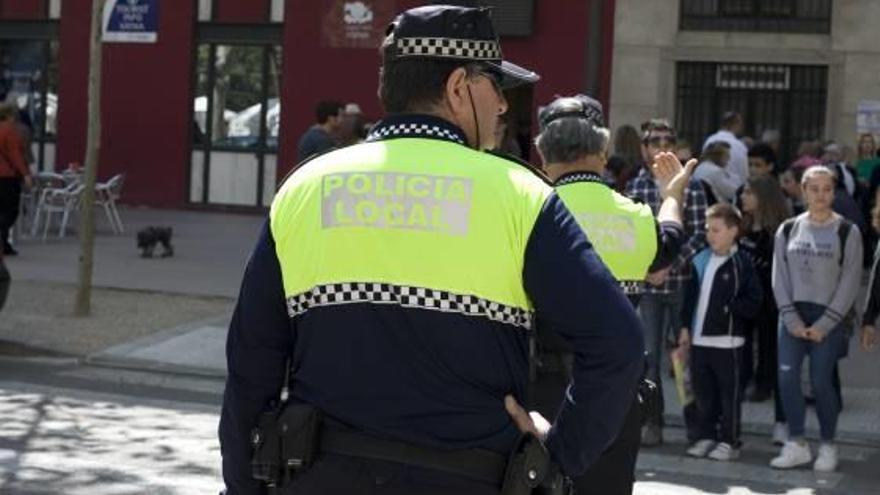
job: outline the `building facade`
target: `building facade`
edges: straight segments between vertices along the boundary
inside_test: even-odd
[[[799,141],[810,139],[833,139],[855,148],[857,131],[857,112],[861,104],[880,101],[880,45],[874,18],[880,18],[880,2],[873,0],[653,0],[618,0],[615,19],[611,101],[612,125],[637,125],[649,117],[662,116],[674,120],[681,134],[699,146],[705,137],[717,129],[720,116],[725,110],[736,110],[744,114],[748,135],[759,139],[764,130],[773,129],[782,132],[783,159],[790,159]]]
[[[377,93],[380,42],[389,21],[400,10],[432,2],[406,0],[106,0],[125,9],[148,9],[155,18],[149,21],[155,40],[136,43],[104,40],[102,71],[102,133],[98,179],[125,172],[124,203],[162,207],[195,207],[261,209],[269,204],[278,183],[294,165],[297,139],[313,122],[316,102],[327,99],[358,103],[368,119],[382,118]],[[35,169],[52,171],[83,162],[85,155],[91,0],[0,0],[0,100],[17,101],[34,128]],[[615,2],[611,0],[489,0],[476,2],[494,6],[505,56],[539,72],[544,77],[538,85],[510,96],[517,105],[515,117],[526,142],[531,135],[535,108],[555,95],[589,91],[608,103],[611,72],[611,49]]]

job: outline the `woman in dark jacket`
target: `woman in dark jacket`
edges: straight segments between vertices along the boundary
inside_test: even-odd
[[[744,231],[740,243],[750,254],[760,280],[764,295],[761,309],[754,323],[753,330],[747,333],[746,355],[750,356],[754,333],[757,332],[758,361],[755,373],[755,389],[750,399],[759,402],[767,399],[776,389],[778,311],[772,289],[771,280],[775,233],[781,223],[791,216],[791,212],[779,183],[771,176],[755,176],[748,180],[740,196],[744,220]],[[784,423],[784,416],[777,398],[776,413],[777,423]],[[748,360],[746,374],[750,375],[752,371],[752,363]]]

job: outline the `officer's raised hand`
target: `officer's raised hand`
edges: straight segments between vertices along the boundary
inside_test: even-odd
[[[655,156],[655,160],[652,165],[651,170],[658,184],[658,188],[662,198],[674,197],[681,201],[683,196],[684,191],[688,184],[694,169],[697,163],[696,159],[690,159],[684,167],[673,152],[662,152]]]
[[[552,425],[539,413],[534,411],[528,412],[519,404],[513,396],[507,395],[505,398],[505,408],[510,415],[514,422],[522,433],[531,433],[543,442]]]

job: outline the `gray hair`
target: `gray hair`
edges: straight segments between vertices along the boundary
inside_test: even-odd
[[[571,116],[553,120],[546,125],[535,139],[535,143],[545,161],[549,163],[570,163],[587,156],[607,153],[610,142],[610,132],[608,128],[596,125],[592,120],[578,116]],[[577,111],[582,104],[574,98],[564,98],[556,101],[544,111],[552,109],[556,111]]]

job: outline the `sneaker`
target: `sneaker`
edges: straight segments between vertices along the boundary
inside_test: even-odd
[[[832,472],[836,470],[838,463],[838,451],[836,445],[829,443],[822,443],[819,448],[816,460],[813,466],[814,471],[828,472]]]
[[[641,441],[641,446],[657,446],[663,444],[662,428],[658,425],[649,423],[642,428]]]
[[[801,441],[787,440],[784,445],[779,456],[773,458],[770,462],[771,467],[778,469],[788,469],[803,465],[808,464],[812,461],[812,455],[808,444],[802,440]]]
[[[775,423],[773,430],[772,436],[772,440],[773,444],[779,446],[783,446],[788,439],[788,429],[786,423]]]
[[[18,252],[10,245],[7,245],[3,247],[3,255],[10,256],[17,256]]]
[[[694,443],[691,447],[686,450],[686,454],[692,457],[701,458],[706,457],[713,448],[715,446],[715,442],[713,440],[705,439],[701,439]]]
[[[719,442],[712,451],[708,453],[708,458],[718,461],[731,461],[736,459],[739,457],[740,451],[729,444],[724,442]]]

